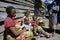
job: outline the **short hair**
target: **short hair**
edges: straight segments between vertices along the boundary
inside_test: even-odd
[[[36,17],[37,20],[37,17],[34,15],[32,18],[34,19]]]
[[[8,6],[7,8],[6,6],[6,12],[9,13],[10,13],[12,9],[16,9],[12,6]]]
[[[25,19],[24,17],[24,21],[28,21],[30,19],[26,17]]]

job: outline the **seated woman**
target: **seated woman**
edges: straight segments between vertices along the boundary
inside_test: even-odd
[[[43,30],[42,27],[38,26],[38,21],[36,16],[33,16],[33,19],[31,23],[33,27],[34,31],[34,35],[35,33],[37,36],[37,32],[38,30],[40,34],[41,31],[45,36],[49,38],[50,36],[51,38],[51,35]]]
[[[6,35],[7,37],[6,37],[6,40],[10,40],[9,37],[11,36],[11,37],[13,37],[11,40],[16,40],[16,39],[19,35],[26,31],[25,30],[20,30],[18,31],[18,30],[17,31],[15,25],[16,25],[16,21],[14,20],[14,17],[16,16],[16,9],[13,7],[12,6],[9,6],[6,8],[6,12],[7,12],[7,18],[5,19],[5,21],[4,21],[4,26],[6,31]],[[9,36],[9,35],[11,35]]]
[[[27,9],[25,13],[24,12],[25,15],[21,18],[21,22],[23,25],[24,21],[24,18],[27,18],[25,17],[29,18],[29,22],[31,22],[32,18],[30,15],[30,9]]]

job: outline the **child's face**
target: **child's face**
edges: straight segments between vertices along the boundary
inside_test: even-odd
[[[35,15],[33,20],[34,20],[38,19],[35,17]]]
[[[30,11],[27,11],[26,14],[26,16],[29,16],[30,15]]]
[[[29,19],[27,18],[26,17],[25,24],[29,24]]]
[[[16,11],[17,10],[13,9],[12,8],[10,16],[11,15],[13,17],[17,16],[16,15]]]

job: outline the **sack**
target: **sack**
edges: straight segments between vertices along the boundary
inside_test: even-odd
[[[26,37],[30,37],[34,35],[33,34],[31,31],[27,31],[26,33]]]
[[[31,31],[27,31],[26,34],[26,40],[31,40],[33,36],[33,33]]]

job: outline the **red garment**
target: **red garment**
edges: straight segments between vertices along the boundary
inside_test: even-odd
[[[11,27],[15,27],[16,23],[16,22],[13,18],[7,17],[4,22],[4,26],[6,31],[6,34],[11,34],[11,31],[8,29]]]
[[[32,26],[38,25],[38,20],[32,20],[31,24],[34,25]]]

